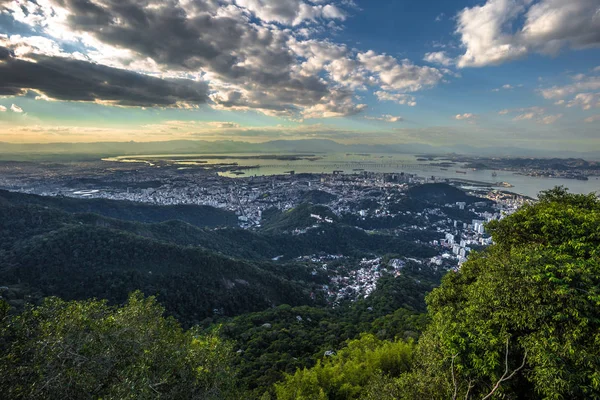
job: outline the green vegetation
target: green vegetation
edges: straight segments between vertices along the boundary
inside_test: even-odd
[[[181,399],[235,399],[234,376],[229,364],[232,355],[230,345],[215,336],[204,335],[194,330],[184,331],[173,318],[163,318],[163,311],[154,298],[144,298],[140,293],[133,293],[123,307],[110,307],[103,301],[90,300],[77,302],[65,302],[56,298],[47,298],[40,307],[28,307],[21,315],[9,317],[0,313],[0,391],[5,399]]]
[[[439,205],[456,203],[457,202],[463,202],[470,204],[477,202],[482,202],[491,203],[491,201],[472,196],[470,196],[463,191],[453,186],[442,183],[432,183],[430,184],[418,185],[410,187],[406,193],[406,197],[413,199],[420,200],[426,203],[434,203]]]
[[[260,310],[279,304],[299,305],[312,303],[309,296],[313,286],[321,278],[313,276],[306,267],[299,265],[280,265],[265,261],[242,261],[196,246],[182,245],[157,239],[167,236],[169,231],[177,232],[172,239],[176,242],[186,235],[178,230],[183,224],[187,231],[202,232],[204,239],[208,233],[183,223],[150,225],[107,219],[93,215],[69,214],[57,210],[35,206],[0,205],[0,281],[2,285],[26,285],[30,292],[38,292],[43,296],[58,296],[66,300],[81,300],[91,297],[107,299],[112,304],[123,303],[131,291],[140,290],[147,294],[157,295],[160,302],[165,305],[169,314],[175,316],[187,327],[218,315],[231,315]]]
[[[333,400],[352,399],[357,399],[365,394],[365,390],[373,376],[380,374],[390,377],[396,377],[409,369],[412,363],[413,351],[413,345],[411,341],[382,341],[371,335],[363,335],[358,339],[349,341],[346,347],[335,354],[318,361],[314,368],[299,370],[294,374],[286,376],[285,381],[274,386],[278,400],[290,400],[329,399]]]
[[[558,188],[541,194],[538,204],[524,207],[514,215],[488,226],[496,243],[482,252],[472,256],[459,272],[446,275],[441,286],[428,296],[429,313],[432,322],[419,341],[412,371],[396,379],[375,380],[378,386],[373,391],[389,394],[378,398],[503,398],[585,399],[600,398],[600,235],[600,202],[595,195],[574,195]]]
[[[432,292],[427,299],[431,322],[420,338],[412,356],[405,358],[414,360],[398,375],[374,367],[366,379],[362,373],[369,367],[344,369],[345,363],[334,358],[323,360],[310,369],[300,369],[275,387],[279,398],[350,398],[354,396],[366,399],[440,399],[456,398],[585,399],[600,398],[600,235],[600,201],[593,195],[571,195],[560,188],[542,194],[538,203],[524,208],[512,216],[489,225],[496,244],[470,258],[459,271],[446,274],[440,287]],[[356,359],[367,360],[377,356],[377,349],[374,354],[362,355]]]
[[[103,199],[79,199],[67,197],[44,197],[0,190],[0,203],[5,202],[22,205],[27,204],[54,208],[71,213],[92,213],[112,218],[149,223],[154,223],[172,220],[180,220],[196,226],[237,226],[237,217],[234,213],[208,206],[186,205],[163,206],[126,201]]]
[[[430,362],[446,363],[447,371],[452,371],[447,361],[452,359],[459,393],[463,397],[470,386],[473,399],[490,392],[523,398],[599,398],[600,392],[600,204],[595,195],[571,195],[560,188],[541,194],[539,203],[524,208],[512,216],[489,226],[496,244],[470,259],[457,274],[448,274],[440,287],[429,296],[428,301],[432,324],[423,341],[437,346],[437,355],[426,353]]]
[[[267,214],[266,218],[263,217],[262,230],[266,232],[277,232],[290,231],[296,229],[301,229],[313,226],[317,223],[317,219],[310,215],[316,215],[322,218],[328,218],[333,221],[337,221],[337,217],[327,206],[313,205],[308,203],[304,203],[294,208],[283,212],[276,212]]]
[[[330,193],[324,191],[318,190],[312,190],[305,192],[302,196],[302,202],[310,203],[315,204],[326,204],[331,202],[336,199],[336,196]]]
[[[240,380],[243,385],[259,395],[268,390],[272,384],[282,379],[285,373],[293,374],[296,370],[314,366],[324,353],[342,348],[347,340],[358,338],[363,333],[370,333],[383,340],[406,339],[417,338],[427,325],[428,320],[425,311],[425,294],[439,284],[438,276],[434,273],[419,273],[408,270],[398,278],[387,277],[369,297],[350,304],[345,304],[337,308],[309,307],[292,307],[285,305],[261,312],[245,314],[224,322],[219,331],[222,337],[233,342],[241,354],[234,361],[239,370]]]
[[[458,272],[448,272],[436,290],[442,274],[409,262],[398,277],[384,277],[370,297],[334,308],[303,302],[316,278],[300,265],[267,263],[259,244],[254,250],[255,261],[242,261],[183,243],[189,231],[193,240],[208,240],[195,227],[173,223],[155,225],[111,220],[96,216],[68,214],[36,206],[1,205],[0,282],[20,279],[49,292],[58,291],[65,299],[81,298],[73,303],[51,298],[16,315],[0,300],[0,390],[10,398],[186,398],[339,399],[600,399],[600,200],[594,195],[573,195],[559,188],[541,194],[540,201],[488,226],[495,244],[471,256]],[[164,318],[156,300],[188,326],[200,321],[213,296],[228,307],[224,313],[233,315],[253,308],[260,311],[204,322],[204,330],[196,327],[184,332],[172,318]],[[255,238],[282,246],[284,234],[249,233],[244,239]],[[336,223],[315,229],[327,238],[351,228]],[[147,294],[158,293],[157,300],[137,294],[127,300],[118,296],[141,287]],[[274,216],[275,227],[296,223],[296,217]],[[311,240],[292,236],[301,246],[318,246],[318,234]],[[387,248],[383,239],[377,237],[363,248]],[[110,303],[82,299],[91,295],[110,299]],[[236,230],[223,229],[214,234],[236,236]],[[126,301],[123,307],[109,305]],[[242,276],[250,285],[239,283]]]

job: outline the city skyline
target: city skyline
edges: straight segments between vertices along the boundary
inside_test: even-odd
[[[165,2],[146,0],[21,0],[0,2],[0,142],[26,143],[47,142],[152,141],[188,139],[257,142],[281,139],[330,139],[342,143],[394,144],[415,143],[434,145],[508,146],[557,151],[600,151],[597,135],[600,119],[600,8],[596,0],[542,0],[432,1],[425,5],[414,2],[299,0],[176,0]]]

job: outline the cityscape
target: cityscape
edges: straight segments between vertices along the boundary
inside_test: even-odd
[[[42,167],[28,164],[20,171],[9,164],[13,177],[4,173],[0,188],[47,196],[63,196],[84,199],[98,198],[145,203],[164,206],[189,205],[209,206],[235,213],[240,228],[260,231],[263,213],[272,211],[287,212],[306,202],[326,206],[328,214],[311,213],[306,224],[280,233],[295,236],[317,234],[323,225],[335,223],[330,214],[338,221],[362,221],[365,228],[357,226],[360,230],[372,233],[397,234],[419,237],[421,232],[426,232],[433,238],[417,241],[432,248],[436,254],[425,258],[401,257],[384,262],[381,255],[371,259],[362,258],[356,259],[343,254],[309,254],[298,257],[297,261],[308,265],[328,277],[328,282],[320,288],[333,306],[344,300],[354,301],[366,297],[376,289],[378,280],[385,274],[399,275],[407,262],[441,270],[458,270],[473,248],[481,249],[491,244],[492,239],[485,229],[486,224],[511,214],[530,201],[527,197],[496,189],[469,187],[465,194],[482,200],[473,202],[455,201],[415,210],[398,210],[393,206],[403,199],[410,188],[433,184],[462,187],[465,182],[433,177],[422,177],[409,173],[380,173],[364,171],[352,173],[312,174],[308,173],[230,178],[202,168],[181,170],[178,166],[157,168],[152,164],[132,164],[110,163],[99,170],[94,163],[55,165],[55,171],[44,169],[46,174],[42,176],[36,174]],[[378,221],[403,220],[391,227],[376,228]],[[333,266],[327,260],[336,260]]]
[[[600,0],[0,0],[0,400],[577,400],[600,399]]]

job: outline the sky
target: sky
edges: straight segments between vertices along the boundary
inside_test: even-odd
[[[0,142],[26,143],[120,141],[157,141],[178,139],[260,141],[284,139],[324,138],[344,143],[388,144],[411,143],[581,151],[600,151],[600,0],[392,0],[0,0]]]

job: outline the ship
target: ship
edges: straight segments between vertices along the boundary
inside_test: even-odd
[[[467,174],[467,172],[466,171],[462,171],[456,170],[456,173],[459,174]]]

